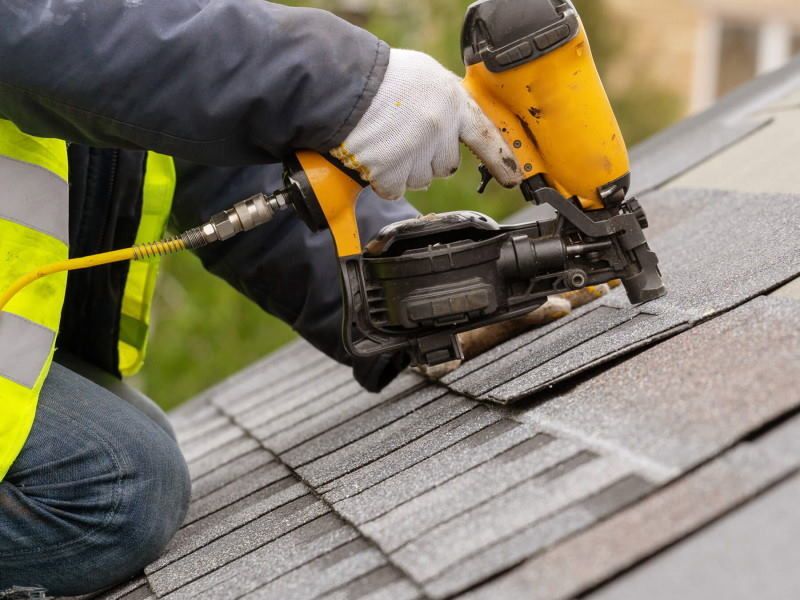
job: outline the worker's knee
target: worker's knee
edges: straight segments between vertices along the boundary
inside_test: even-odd
[[[118,397],[55,364],[41,394],[36,420],[24,450],[0,487],[0,504],[11,508],[0,516],[0,589],[14,585],[42,585],[55,595],[80,595],[119,583],[135,575],[160,554],[181,524],[189,504],[190,484],[187,466],[175,441],[160,426]]]
[[[122,500],[113,532],[114,541],[109,540],[109,546],[117,549],[121,547],[126,548],[128,556],[119,557],[119,568],[123,569],[126,564],[134,566],[132,574],[140,570],[160,555],[182,523],[189,505],[191,486],[186,463],[175,441],[158,426],[158,430],[145,441],[131,436],[124,450],[125,462],[122,467]]]

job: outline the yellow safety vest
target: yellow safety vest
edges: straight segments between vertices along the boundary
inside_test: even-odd
[[[41,265],[66,259],[68,255],[69,196],[67,150],[65,141],[37,138],[23,133],[9,121],[0,120],[0,279],[0,289],[5,289],[17,278]],[[40,280],[20,292],[0,314],[0,470],[0,482],[24,446],[34,420],[39,393],[50,369],[66,290],[67,274],[58,274]],[[154,258],[151,262],[132,263],[126,284],[122,307],[119,347],[119,370],[125,375],[132,375],[141,368],[145,354],[158,261]],[[145,174],[142,215],[135,242],[153,241],[162,237],[171,207],[175,184],[175,172],[172,158],[149,152]]]

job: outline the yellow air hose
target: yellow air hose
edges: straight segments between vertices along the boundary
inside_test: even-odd
[[[186,250],[197,249],[215,242],[229,239],[245,231],[249,231],[272,220],[277,213],[290,207],[289,190],[283,190],[271,195],[259,194],[237,204],[231,209],[216,215],[204,225],[187,231],[175,238],[134,246],[130,248],[62,261],[43,266],[21,277],[0,295],[0,311],[3,311],[10,301],[25,287],[48,275],[94,267],[131,260],[144,260],[174,254]]]
[[[0,297],[0,311],[4,310],[7,305],[17,293],[34,282],[46,276],[62,272],[78,270],[130,260],[145,260],[159,256],[174,254],[187,249],[185,242],[180,238],[171,239],[85,257],[56,262],[39,268],[17,279]]]

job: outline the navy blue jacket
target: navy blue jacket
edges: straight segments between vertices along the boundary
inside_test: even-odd
[[[0,7],[0,115],[30,134],[70,141],[71,223],[70,252],[79,255],[129,245],[140,204],[145,150],[153,150],[176,157],[178,183],[172,218],[176,230],[186,229],[253,193],[279,188],[281,161],[299,148],[325,152],[342,142],[362,117],[383,79],[390,49],[376,37],[322,10],[287,7],[259,0],[4,0]],[[318,348],[342,362],[352,364],[343,349],[339,329],[341,306],[334,250],[328,233],[311,234],[296,216],[286,214],[262,229],[199,253],[206,267],[294,328]],[[127,271],[125,265],[71,275],[59,345],[108,370],[115,371],[116,311]],[[359,221],[365,240],[389,223],[417,214],[406,202],[387,203],[366,190],[359,203]],[[404,366],[401,356],[353,363],[356,378],[368,389],[380,389]],[[98,318],[97,306],[105,299],[107,319]]]

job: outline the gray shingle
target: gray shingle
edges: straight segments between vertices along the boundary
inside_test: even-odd
[[[289,477],[267,486],[248,496],[200,520],[183,527],[175,536],[164,554],[147,568],[147,573],[152,573],[206,545],[247,524],[282,507],[287,510],[286,506],[303,509],[315,502],[308,494],[308,489],[292,477]]]
[[[169,417],[171,423],[177,434],[191,433],[195,427],[221,416],[220,411],[214,406],[204,399],[196,399],[182,405],[170,413]]]
[[[282,506],[234,530],[228,529],[228,534],[205,545],[198,547],[193,552],[158,570],[154,570],[158,564],[164,563],[163,559],[146,570],[149,584],[158,596],[162,596],[206,575],[235,560],[279,538],[328,512],[327,506],[310,496],[305,496]],[[188,545],[195,545],[190,541]]]
[[[554,599],[574,597],[628,569],[662,549],[683,538],[796,471],[800,463],[800,418],[795,418],[754,442],[740,444],[720,457],[638,503],[527,562],[507,575],[489,583],[466,596],[467,600],[492,600],[496,598]]]
[[[536,342],[520,347],[503,358],[490,361],[481,360],[482,366],[463,378],[456,380],[450,379],[449,388],[474,397],[482,395],[558,357],[576,346],[600,335],[629,320],[632,315],[621,309],[608,306],[591,306],[580,314],[562,322],[558,322],[546,331],[534,331],[527,336],[527,341]]]
[[[444,598],[466,590],[519,563],[576,532],[591,526],[595,520],[589,512],[579,506],[571,506],[544,519],[473,555],[463,558],[456,564],[448,568],[425,583],[424,588],[428,596],[434,598]],[[497,595],[496,599],[511,600],[527,598],[524,594],[509,596]]]
[[[390,566],[383,566],[343,586],[320,597],[320,600],[414,600],[420,596],[420,590],[396,569]]]
[[[265,599],[296,600],[310,600],[333,589],[341,586],[387,563],[385,557],[363,540],[356,540],[322,556],[245,596],[249,600]]]
[[[625,506],[640,499],[654,489],[653,484],[637,476],[630,476],[612,485],[598,493],[563,510],[554,514],[478,553],[463,559],[425,584],[425,591],[433,597],[443,598],[472,587],[540,552],[569,536],[588,527]]]
[[[775,295],[796,300],[800,300],[800,278],[794,280],[785,286],[776,291]]]
[[[101,597],[105,600],[118,600],[127,599],[129,595],[135,593],[148,595],[152,593],[144,576],[132,579],[131,581],[122,584],[111,591],[100,594],[93,594],[77,597],[71,600],[88,600]]]
[[[792,104],[784,103],[778,108],[773,107],[765,111],[759,118],[771,117],[771,123],[758,131],[672,183],[680,187],[710,187],[756,193],[800,193],[800,184],[795,171],[787,166],[783,161],[775,160],[776,156],[793,156],[796,152],[797,136],[787,135],[787,131],[796,131],[800,125],[800,108],[796,102]],[[729,168],[733,164],[737,165],[735,169]]]
[[[639,194],[658,187],[680,175],[769,124],[769,119],[762,118],[742,119],[728,123],[710,122],[697,127],[692,131],[682,131],[677,145],[665,144],[657,138],[642,144],[632,153],[632,160],[636,162],[636,170],[632,171],[632,193]]]
[[[376,590],[360,598],[359,600],[414,600],[421,598],[420,594],[413,585],[407,581],[399,581],[382,588]]]
[[[243,437],[195,460],[188,463],[189,472],[192,480],[196,480],[254,451],[261,448],[260,444],[254,439],[247,437]]]
[[[330,512],[283,535],[227,564],[195,580],[169,595],[169,600],[194,600],[198,598],[207,598],[215,600],[233,600],[261,587],[342,546],[358,538],[358,533]]]
[[[444,452],[430,457],[420,463],[353,497],[336,504],[336,510],[356,524],[374,520],[399,506],[428,492],[430,499],[425,501],[436,503],[435,497],[442,497],[448,493],[431,491],[446,485],[464,485],[471,488],[474,480],[480,484],[482,471],[470,474],[471,470],[490,461],[499,455],[534,437],[537,433],[531,428],[506,419],[483,429]],[[493,471],[493,466],[486,466],[483,471]],[[464,476],[460,481],[454,481],[458,476]],[[463,501],[471,497],[471,493]]]
[[[661,211],[675,201],[683,208],[690,197],[696,208],[688,219],[651,240],[653,248],[659,253],[669,293],[666,297],[639,307],[630,307],[621,289],[598,302],[601,306],[619,308],[617,322],[624,322],[644,313],[659,315],[655,318],[640,317],[629,325],[610,330],[608,334],[586,340],[586,325],[592,323],[589,315],[601,309],[592,306],[564,323],[555,324],[543,332],[535,332],[511,342],[511,347],[519,348],[521,343],[531,341],[528,345],[488,367],[490,384],[496,386],[485,394],[485,398],[500,402],[513,402],[593,367],[736,306],[795,277],[800,271],[800,239],[795,233],[800,227],[800,211],[794,210],[798,201],[797,197],[782,195],[752,195],[727,192],[695,190],[672,190],[650,194],[644,201],[645,206],[661,205]],[[455,390],[474,392],[455,381],[457,374],[448,380]],[[501,354],[507,350],[501,346],[493,354]],[[568,350],[553,358],[554,350]],[[602,319],[595,325],[602,329],[606,320]],[[486,386],[478,382],[478,391],[485,391]],[[735,269],[736,277],[731,280],[730,269]],[[543,363],[540,357],[552,358]]]
[[[405,372],[379,394],[372,394],[362,390],[355,381],[340,389],[334,394],[320,398],[317,402],[308,405],[283,418],[251,430],[254,435],[268,443],[268,446],[276,452],[283,452],[328,431],[349,420],[358,416],[372,408],[383,404],[390,400],[401,397],[412,392],[425,383],[423,379],[412,372]]]
[[[720,598],[728,600],[751,600],[752,598],[782,600],[795,597],[800,589],[800,573],[797,569],[797,545],[800,538],[800,516],[797,510],[797,503],[800,496],[800,477],[795,477],[671,549],[590,597],[597,600],[646,598],[650,600]]]
[[[794,61],[785,67],[753,81],[729,94],[708,110],[678,124],[636,146],[631,153],[633,179],[631,192],[638,194],[678,175],[690,167],[717,153],[725,147],[745,137],[748,127],[755,127],[768,120],[763,114],[764,110],[789,94],[795,93],[800,83],[800,62]],[[732,169],[739,166],[732,162]],[[773,157],[781,156],[773,153]]]
[[[274,411],[264,412],[256,410],[242,416],[238,422],[260,440],[271,439],[284,432],[290,432],[307,420],[312,419],[318,415],[333,411],[361,393],[360,387],[351,377],[342,377],[341,380],[333,379],[311,382],[296,392],[289,401],[290,407],[278,406]]]
[[[184,527],[194,522],[228,506],[280,480],[291,478],[291,472],[283,465],[273,461],[250,472],[244,476],[213,492],[200,499],[193,500],[184,523]]]
[[[472,410],[432,431],[420,438],[386,456],[318,488],[328,502],[336,503],[356,495],[426,460],[433,458],[462,440],[468,438],[499,421],[502,417],[495,411],[488,410],[482,406],[477,406]],[[480,443],[474,442],[471,447],[471,452],[462,458],[460,464],[467,463],[472,456],[474,460],[481,461],[479,449]],[[511,421],[505,421],[503,427],[513,428],[519,426]],[[501,435],[505,429],[494,429],[496,435]],[[438,473],[439,469],[431,469],[434,474]]]
[[[494,458],[401,504],[384,515],[364,524],[362,529],[375,540],[388,552],[392,552],[434,528],[498,496],[520,484],[543,474],[557,465],[579,454],[582,450],[574,444],[564,440],[555,440],[543,434],[529,438]],[[369,514],[369,508],[362,506],[362,512]]]
[[[303,465],[352,443],[357,440],[416,411],[446,394],[446,390],[433,387],[428,387],[419,391],[394,399],[390,399],[334,428],[311,439],[281,454],[282,460],[295,467]]]
[[[192,499],[196,501],[219,489],[237,481],[259,468],[274,460],[274,455],[262,449],[257,448],[202,476],[198,477],[192,481]]]
[[[215,405],[233,412],[240,403],[243,411],[252,400],[254,395],[282,382],[290,378],[295,378],[299,371],[321,368],[323,364],[333,366],[333,361],[305,342],[298,342],[281,349],[265,359],[254,364],[222,383],[204,393]]]
[[[462,560],[493,546],[502,540],[536,523],[565,509],[570,505],[596,493],[632,474],[629,465],[615,458],[599,457],[576,467],[556,478],[531,479],[465,513],[459,515],[427,532],[392,554],[392,561],[419,581],[430,580]]]
[[[249,394],[227,403],[222,409],[226,414],[236,417],[238,422],[256,425],[262,424],[294,410],[351,382],[353,373],[346,368],[324,359],[294,373],[271,383],[267,386],[258,386]]]
[[[800,362],[800,303],[789,299],[763,296],[692,331],[665,342],[543,404],[521,412],[515,417],[541,427],[571,432],[575,435],[600,441],[661,466],[664,472],[676,474],[714,455],[776,416],[799,405],[800,397],[797,392],[797,366]]]
[[[184,427],[176,430],[176,437],[180,445],[183,446],[200,438],[218,429],[225,427],[231,423],[230,419],[219,411],[215,416],[200,423],[194,424],[188,427]]]
[[[120,596],[119,600],[155,600],[156,596],[152,592],[147,586],[143,586],[130,591],[124,595]]]
[[[474,407],[475,403],[453,395],[446,395],[402,419],[384,427],[353,443],[301,467],[296,471],[314,487],[334,480],[390,453],[421,437],[435,428],[456,418]]]
[[[244,432],[238,427],[229,421],[226,421],[223,425],[194,440],[181,444],[181,449],[187,462],[193,462],[205,455],[215,451],[222,447],[239,440],[245,436]]]

